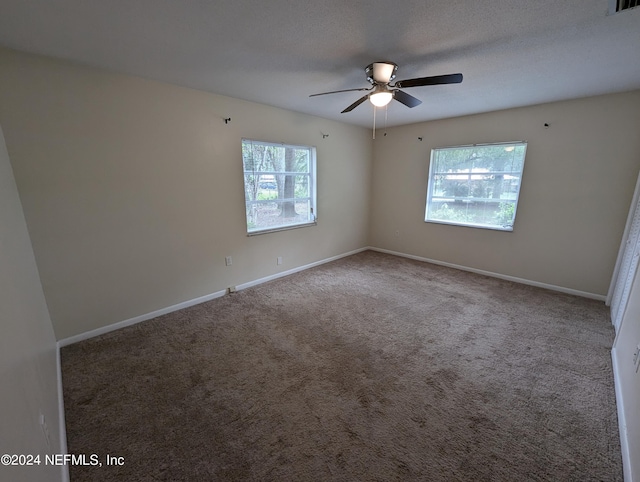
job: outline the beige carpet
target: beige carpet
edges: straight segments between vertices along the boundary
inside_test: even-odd
[[[606,306],[599,302],[374,252],[365,252],[61,349],[69,452],[124,457],[124,466],[71,467],[71,482],[84,481],[566,481],[622,481],[622,471],[610,353],[614,334]]]

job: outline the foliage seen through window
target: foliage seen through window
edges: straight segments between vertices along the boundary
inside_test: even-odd
[[[311,147],[270,143],[243,139],[242,144],[247,232],[251,234],[314,224],[316,219],[315,198],[315,148]]]
[[[521,142],[514,143],[494,144],[433,149],[431,155],[430,170],[425,221],[511,231],[514,225],[527,143]]]

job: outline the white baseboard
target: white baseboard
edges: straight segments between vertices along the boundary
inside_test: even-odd
[[[182,309],[221,297],[226,295],[227,291],[223,290],[161,309],[129,319],[112,324],[70,337],[58,341],[59,348],[98,336],[104,334],[167,314]],[[286,276],[345,257],[370,249],[367,247],[358,249],[312,263],[298,267],[245,283],[236,286],[236,290],[241,290],[254,286],[279,278]]]
[[[236,286],[236,290],[241,290],[283,277],[368,250],[371,250],[444,266],[511,281],[575,295],[598,300],[605,301],[605,296],[519,278],[454,264],[375,247],[364,247],[355,250],[284,271],[262,278],[250,281]],[[59,348],[88,339],[151,319],[226,295],[228,291],[224,290],[180,303],[126,320],[118,322],[67,338],[58,341]]]
[[[255,280],[236,286],[236,290],[241,290],[283,277],[327,263],[362,252],[368,250],[368,247],[358,249],[312,263],[298,267]]]
[[[488,276],[528,285],[547,289],[573,295],[601,301],[606,301],[606,296],[563,287],[516,277],[455,264],[403,253],[375,247],[369,247],[370,250],[398,256],[439,265]]]
[[[166,314],[224,296],[227,292],[224,290],[180,303],[126,320],[118,322],[67,338],[58,341],[59,348],[69,345],[123,328]]]
[[[56,359],[57,381],[58,410],[59,432],[59,439],[60,449],[59,453],[63,454],[67,454],[67,441],[64,402],[62,377],[60,351],[60,347],[59,343],[56,343]],[[61,478],[62,482],[69,482],[69,470],[67,464],[61,464]]]

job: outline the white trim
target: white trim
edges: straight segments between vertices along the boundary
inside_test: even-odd
[[[59,347],[63,347],[126,327],[166,314],[224,296],[228,292],[224,290],[180,303],[126,320],[118,322],[76,335],[58,341]]]
[[[619,431],[623,468],[624,482],[632,482],[631,460],[630,456],[627,430],[623,399],[622,383],[619,377],[618,361],[617,361],[615,344],[611,351],[613,370],[615,391],[617,410]]]
[[[470,223],[454,221],[438,220],[425,219],[424,223],[442,224],[454,226],[468,227],[501,231],[506,232],[513,232],[513,225],[505,227],[495,225],[490,225],[475,223]]]
[[[606,300],[606,305],[610,306],[611,304],[619,272],[627,243],[627,240],[633,219],[636,206],[638,205],[640,194],[640,174],[637,179],[631,203],[629,208],[626,222],[619,248],[613,275],[612,276]]]
[[[255,280],[236,286],[236,290],[241,290],[286,276],[311,268],[337,260],[346,257],[368,250],[368,247],[364,247],[359,249],[328,258],[315,262],[268,276],[266,277]]]
[[[247,232],[247,236],[254,236],[288,230],[313,226],[317,226],[317,221],[314,215],[314,220],[312,221],[296,224],[283,226],[272,228],[266,228]],[[253,201],[256,202],[267,202],[265,201]]]
[[[512,145],[516,146],[519,145],[525,145],[529,142],[525,140],[519,141],[506,141],[498,142],[482,143],[462,145],[452,146],[448,146],[436,148],[434,149],[443,150],[448,150],[468,148],[476,147],[507,146]]]
[[[605,296],[529,280],[440,261],[370,246],[361,248],[338,255],[284,271],[265,277],[250,281],[236,286],[236,291],[248,288],[302,271],[343,258],[368,250],[380,252],[421,261],[453,268],[502,279],[584,297],[604,301]],[[59,340],[57,344],[59,348],[104,334],[179,310],[221,297],[227,294],[227,290],[223,290],[161,309],[129,319],[98,328],[90,331]]]
[[[200,297],[132,318],[124,321],[118,322],[83,333],[66,338],[58,341],[58,347],[60,348],[129,326],[169,313],[221,297],[227,294],[227,290],[224,290]],[[238,291],[311,268],[368,250],[368,246],[305,265],[262,278],[244,283],[236,286],[234,290]]]
[[[60,454],[67,454],[67,440],[65,416],[63,390],[61,363],[60,350],[60,344],[56,342],[56,359],[57,381],[58,411],[59,433]],[[61,478],[62,482],[69,482],[69,470],[67,464],[61,464]]]
[[[506,280],[523,284],[547,289],[601,301],[605,301],[606,297],[602,295],[549,284],[497,273],[455,264],[422,257],[375,247],[369,247],[370,250],[376,251],[416,260],[444,266]]]

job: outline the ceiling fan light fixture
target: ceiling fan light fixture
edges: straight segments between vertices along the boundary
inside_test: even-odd
[[[370,95],[369,99],[372,104],[377,107],[381,107],[385,106],[390,103],[393,97],[392,92],[388,91],[384,91],[380,92],[377,92]]]

